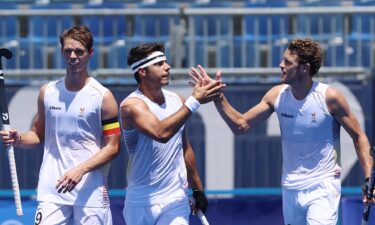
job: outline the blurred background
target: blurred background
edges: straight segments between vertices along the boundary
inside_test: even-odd
[[[278,66],[282,55],[290,40],[309,37],[320,43],[324,51],[324,63],[316,79],[328,83],[343,92],[371,143],[374,143],[374,116],[375,14],[375,0],[253,0],[249,1],[199,0],[19,0],[0,0],[0,48],[9,48],[14,56],[8,60],[2,59],[10,117],[12,127],[22,132],[29,130],[36,111],[36,101],[40,86],[65,74],[64,64],[60,52],[59,36],[63,30],[76,24],[86,24],[94,34],[94,53],[90,65],[90,74],[112,91],[118,103],[137,87],[126,61],[128,50],[143,42],[159,42],[165,45],[168,62],[171,66],[171,84],[166,88],[187,96],[192,94],[187,73],[190,67],[200,64],[213,76],[220,68],[223,72],[223,80],[227,83],[226,96],[235,108],[243,112],[258,102],[268,89],[279,82],[280,70]],[[282,158],[279,126],[274,114],[268,121],[245,135],[234,136],[219,116],[213,104],[203,105],[186,125],[190,140],[195,151],[200,174],[210,201],[207,217],[211,224],[225,225],[240,224],[283,224],[280,187]],[[0,224],[32,224],[36,205],[35,198],[40,164],[43,156],[43,148],[32,150],[15,149],[18,174],[25,215],[21,217],[16,217],[12,195],[8,160],[4,150],[0,154]],[[360,187],[364,180],[351,139],[343,130],[341,136],[341,155],[343,194],[340,207],[340,220],[338,224],[347,225],[359,224],[362,211],[360,196]],[[127,151],[122,142],[121,154],[112,162],[109,179],[111,202],[115,224],[123,225],[122,212],[126,183]],[[191,224],[200,224],[196,217],[191,217]],[[375,224],[375,215],[370,217],[370,224]]]

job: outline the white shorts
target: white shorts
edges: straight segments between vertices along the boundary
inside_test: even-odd
[[[339,178],[328,179],[324,180],[319,184],[305,190],[292,190],[283,188],[283,212],[285,225],[336,225],[338,217],[338,209],[341,193],[341,183]]]
[[[47,202],[39,202],[37,208],[35,216],[35,225],[52,225],[50,224],[59,225],[112,225],[112,217],[110,207],[93,207],[79,206],[65,205]]]
[[[190,206],[187,198],[182,199],[178,199],[172,202],[167,203],[163,204],[147,205],[141,205],[133,204],[125,202],[123,213],[125,221],[127,225],[189,225]]]

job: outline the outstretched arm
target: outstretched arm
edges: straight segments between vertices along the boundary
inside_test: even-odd
[[[221,116],[234,134],[240,134],[248,132],[251,129],[257,126],[268,118],[273,112],[273,105],[270,101],[274,91],[271,89],[263,98],[258,104],[251,108],[246,112],[242,114],[235,109],[231,105],[227,100],[223,94],[221,99],[215,102],[216,108]]]
[[[238,112],[228,101],[222,93],[220,98],[215,101],[215,105],[219,113],[229,127],[233,133],[238,134],[245,133],[265,120],[272,114],[273,110],[273,106],[276,99],[281,86],[276,86],[267,92],[261,101],[256,105],[248,110],[247,112],[243,113]],[[195,83],[199,79],[203,80],[202,84],[205,85],[209,84],[212,82],[217,81],[221,82],[221,71],[217,72],[214,80],[208,75],[202,66],[198,65],[200,72],[194,68],[191,68],[189,74]]]

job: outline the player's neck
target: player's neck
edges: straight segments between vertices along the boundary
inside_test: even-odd
[[[72,91],[78,91],[80,90],[89,82],[90,78],[87,73],[85,74],[78,74],[70,73],[65,76],[65,85],[67,90]]]
[[[165,102],[163,93],[161,88],[156,88],[148,87],[146,88],[141,85],[140,87],[139,85],[139,90],[148,98],[152,101],[160,105],[164,103]]]
[[[305,98],[307,96],[311,89],[313,84],[313,81],[310,79],[304,82],[301,82],[297,84],[293,85],[291,85],[293,95],[297,100],[301,100]]]

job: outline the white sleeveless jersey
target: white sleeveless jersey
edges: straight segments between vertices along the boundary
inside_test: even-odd
[[[158,142],[136,129],[128,131],[123,129],[124,140],[129,154],[129,158],[127,172],[127,185],[126,203],[150,205],[148,204],[156,204],[168,202],[172,199],[187,197],[187,187],[188,189],[186,168],[184,160],[182,141],[183,126],[167,143]],[[138,90],[131,93],[127,98],[140,98],[146,103],[150,111],[157,117],[162,120],[179,110],[183,105],[179,96],[172,92],[163,89],[165,103],[160,105],[152,101],[145,96]]]
[[[321,182],[324,178],[331,177],[336,177],[340,175],[340,168],[337,161],[338,158],[340,138],[340,125],[329,112],[326,103],[326,92],[328,85],[315,81],[309,93],[304,100],[297,100],[293,95],[289,85],[284,85],[281,90],[275,103],[275,111],[278,117],[281,131],[283,157],[282,186],[289,189],[303,190]]]
[[[84,175],[82,179],[71,192],[62,193],[58,193],[55,187],[58,180],[62,177],[64,173],[85,161],[89,159],[100,150],[104,141],[102,134],[101,111],[103,96],[108,89],[104,87],[93,78],[85,85],[83,89],[77,92],[71,92],[66,89],[65,84],[65,79],[63,78],[53,82],[50,82],[46,88],[44,96],[45,124],[45,139],[43,160],[40,171],[37,194],[37,200],[51,202],[68,205],[76,205],[96,207],[109,206],[107,180],[107,168],[96,169]]]

